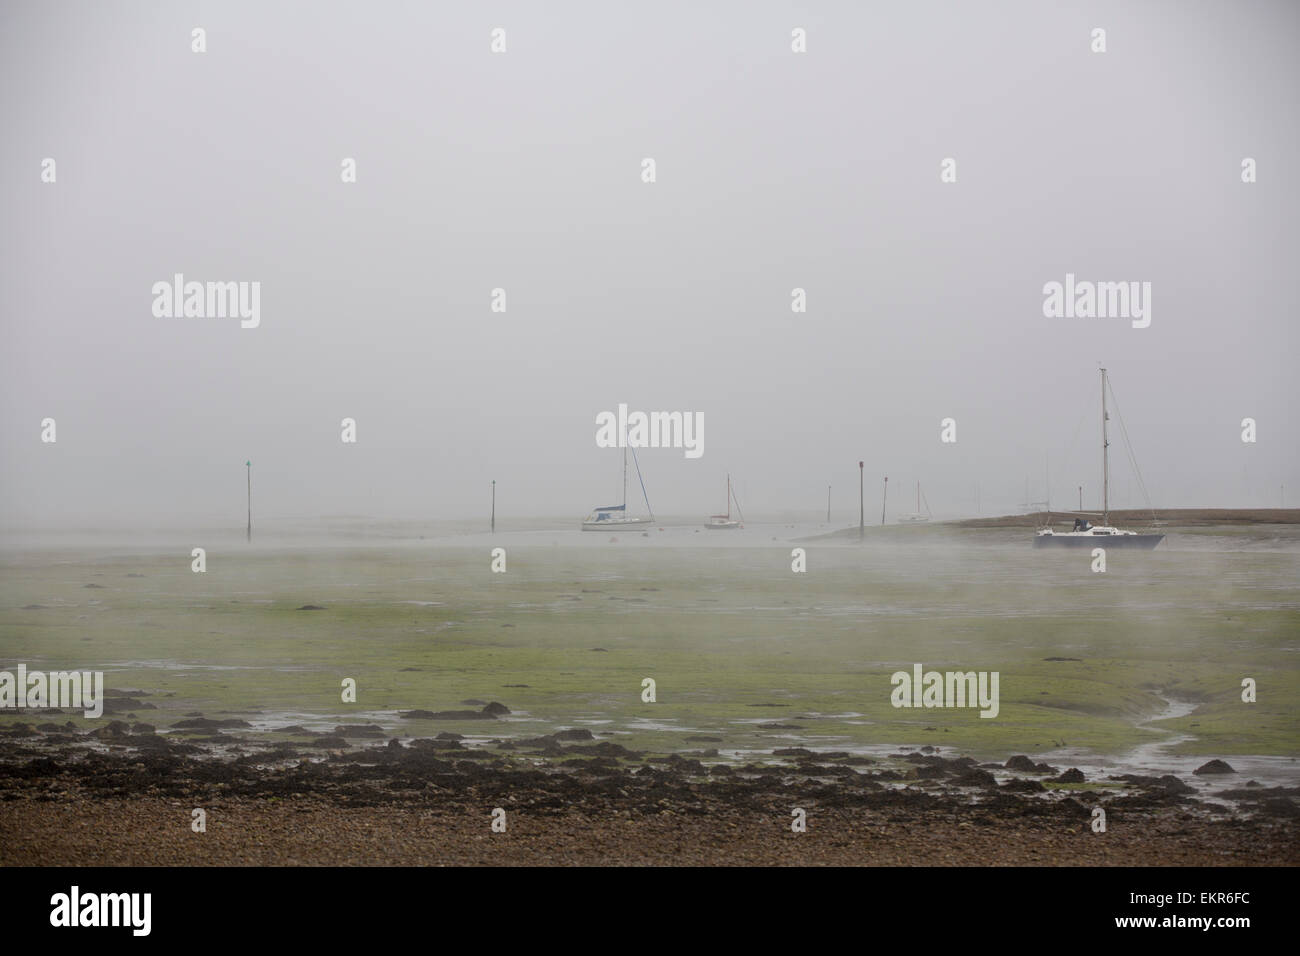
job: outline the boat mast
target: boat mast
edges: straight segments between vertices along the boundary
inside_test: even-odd
[[[1106,369],[1101,367],[1102,407],[1103,463],[1103,526],[1109,526],[1108,511],[1108,484],[1109,480],[1108,457],[1108,445],[1107,424],[1108,418],[1106,407]]]
[[[622,499],[623,509],[626,514],[626,496],[627,474],[626,464],[627,456],[627,445],[625,441],[624,447],[623,464],[623,494]]]
[[[727,520],[730,520],[731,489],[730,477],[728,472],[727,477],[727,492],[726,515]]]

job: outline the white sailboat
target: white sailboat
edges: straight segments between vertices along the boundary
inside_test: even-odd
[[[926,501],[926,509],[924,513],[921,511],[922,495],[919,480],[917,483],[917,507],[916,512],[902,516],[899,520],[905,523],[911,523],[928,522],[932,516]]]
[[[623,504],[596,508],[581,524],[582,531],[598,531],[631,530],[651,525],[654,521],[653,511],[650,507],[634,450],[633,457],[646,505],[648,516],[628,515],[626,495],[627,479],[627,455],[628,447],[625,441],[623,461]]]
[[[1154,533],[1143,533],[1115,528],[1109,524],[1109,466],[1108,415],[1106,399],[1108,389],[1107,369],[1101,368],[1102,447],[1103,471],[1103,508],[1100,525],[1094,525],[1085,517],[1076,517],[1072,531],[1060,532],[1047,528],[1037,531],[1034,540],[1034,547],[1122,547],[1152,550],[1164,539],[1165,535]]]
[[[727,510],[725,515],[710,515],[706,521],[705,527],[712,530],[727,530],[743,528],[743,513],[735,496],[729,474],[727,474]],[[730,512],[733,499],[735,502],[739,520],[732,518]]]

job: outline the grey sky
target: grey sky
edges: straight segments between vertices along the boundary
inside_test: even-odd
[[[617,500],[621,456],[595,446],[595,414],[618,407],[703,413],[704,457],[665,449],[640,453],[651,502],[659,514],[705,515],[722,507],[724,472],[733,472],[747,513],[821,508],[830,482],[848,524],[857,461],[909,491],[919,479],[936,513],[973,513],[977,481],[986,512],[1011,509],[1051,467],[1053,504],[1098,498],[1097,362],[1106,362],[1155,506],[1266,506],[1300,502],[1297,148],[1300,144],[1300,7],[1293,3],[854,3],[456,4],[5,2],[0,40],[0,331],[0,525],[243,520],[244,460],[252,458],[260,513],[451,517],[484,514],[493,477],[504,513],[572,517]],[[179,272],[189,279],[261,282],[261,327],[241,330],[237,319],[154,318],[150,286]],[[1044,319],[1042,286],[1070,272],[1082,280],[1152,282],[1152,326],[1134,330],[1126,319]],[[1119,444],[1115,505],[1141,505]],[[939,443],[941,418],[958,420],[957,444]],[[341,418],[358,420],[358,444],[340,442]],[[1107,29],[1107,53],[1089,52],[1091,28]],[[1241,443],[1240,420],[1257,419],[1258,443]],[[1241,183],[1242,157],[1258,161],[1258,183]],[[792,28],[808,30],[808,53],[791,53]],[[807,289],[808,313],[790,312],[792,288]],[[505,28],[508,53],[488,51],[493,27]],[[40,442],[42,418],[57,419],[57,444]],[[340,182],[342,158],[356,157],[358,182]],[[492,288],[507,289],[508,312],[489,311]],[[640,182],[641,158],[657,160],[657,183]],[[57,160],[57,184],[40,182],[42,158]],[[939,182],[944,157],[957,159],[957,183]],[[190,52],[194,26],[207,29],[207,53]]]

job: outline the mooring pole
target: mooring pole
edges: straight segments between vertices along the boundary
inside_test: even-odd
[[[888,479],[885,475],[884,482],[884,490],[882,494],[882,506],[881,525],[884,526],[885,522],[885,504],[887,497],[887,483]]]
[[[247,476],[248,512],[247,535],[247,541],[251,543],[251,460],[246,461]]]
[[[860,511],[859,534],[860,540],[864,535],[864,527],[865,529],[864,518],[865,514],[864,507],[864,494],[863,475],[864,461],[859,461],[860,479]]]
[[[492,479],[492,499],[491,522],[491,530],[494,534],[495,528],[495,488],[496,482]]]
[[[827,515],[827,524],[829,525],[831,518],[831,487],[828,483]]]

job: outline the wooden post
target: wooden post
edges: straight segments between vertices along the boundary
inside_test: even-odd
[[[864,461],[859,461],[860,479],[860,513],[859,534],[860,540],[864,535],[864,495],[863,475]]]

